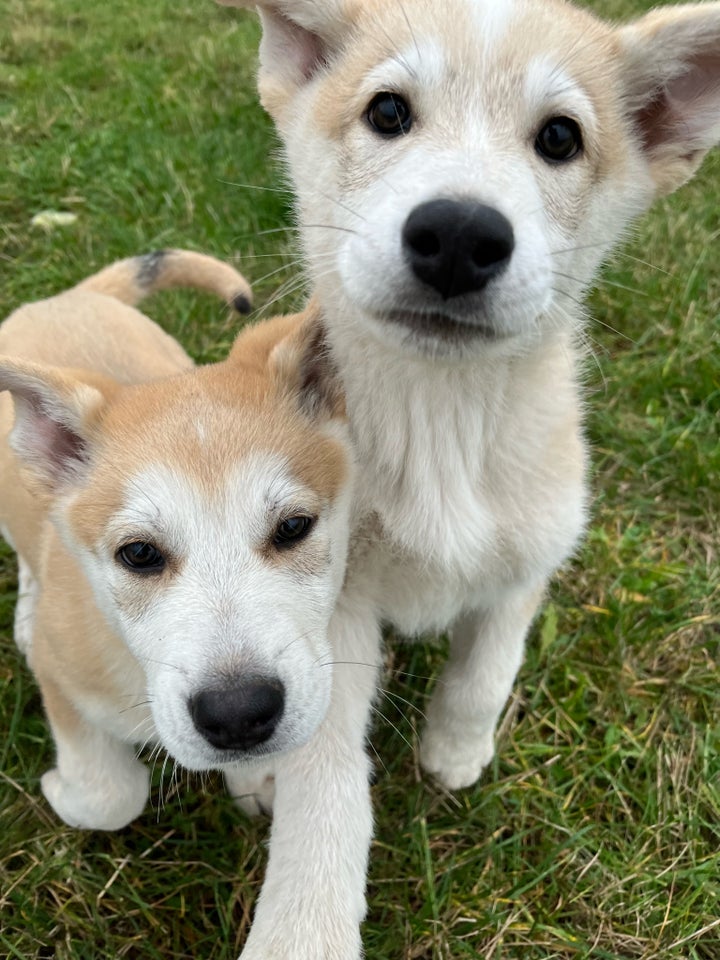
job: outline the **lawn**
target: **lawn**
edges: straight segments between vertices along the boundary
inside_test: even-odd
[[[720,274],[718,270],[720,155],[715,152],[696,181],[656,208],[609,267],[591,301],[593,354],[587,368],[588,426],[594,454],[594,508],[586,545],[554,584],[501,728],[496,761],[479,786],[451,797],[420,776],[416,737],[428,686],[443,657],[436,645],[389,646],[387,678],[371,740],[379,758],[373,790],[377,821],[369,883],[370,909],[364,933],[369,960],[582,960],[719,960],[720,949],[720,698],[718,678],[720,631]],[[258,316],[299,303],[303,296],[290,220],[290,198],[280,183],[272,130],[256,102],[253,78],[258,30],[253,18],[201,0],[3,0],[0,46],[0,315],[23,302],[54,293],[114,259],[160,247],[185,246],[233,259],[255,285]],[[52,748],[34,682],[13,645],[11,629],[17,574],[12,554],[0,546],[0,955],[21,958],[234,958],[244,940],[264,869],[267,823],[246,821],[224,795],[218,778],[174,786],[156,769],[152,805],[137,823],[115,835],[81,834],[60,824],[40,794],[38,778],[51,762]],[[147,309],[201,361],[223,355],[238,323],[210,298],[180,293],[158,295]],[[46,232],[30,219],[44,209],[74,213],[75,223]],[[595,6],[621,16],[651,4],[616,1]]]

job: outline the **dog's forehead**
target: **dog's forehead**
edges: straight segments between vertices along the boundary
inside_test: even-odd
[[[183,464],[161,460],[148,464],[129,476],[122,486],[120,500],[111,521],[116,530],[136,528],[155,531],[162,539],[177,543],[192,542],[206,545],[206,549],[223,543],[235,550],[238,540],[252,545],[267,538],[269,526],[287,509],[318,510],[321,506],[319,494],[302,483],[287,460],[280,453],[256,450],[226,468],[221,481],[208,488],[207,479]]]
[[[366,83],[381,82],[381,75],[400,86],[482,97],[488,108],[502,109],[506,114],[518,105],[504,101],[503,94],[516,98],[530,93],[547,98],[572,84],[592,94],[600,95],[611,79],[615,46],[613,30],[589,13],[559,0],[446,0],[441,5],[433,0],[405,0],[401,3],[362,3],[348,56],[357,63],[373,64],[365,73]],[[527,77],[531,72],[533,83],[528,86]],[[539,87],[543,78],[547,89]]]
[[[239,544],[252,545],[267,539],[269,527],[286,511],[319,512],[328,502],[327,491],[307,483],[287,455],[263,443],[234,452],[232,442],[225,447],[225,456],[217,456],[218,437],[207,431],[207,423],[186,422],[185,450],[191,453],[189,457],[172,448],[172,435],[161,436],[152,456],[146,448],[144,455],[131,443],[113,470],[108,460],[98,465],[91,485],[83,489],[71,504],[74,534],[92,550],[97,543],[129,536],[155,537],[181,547],[193,543],[224,544],[223,549],[233,550]]]
[[[268,504],[293,491],[311,506],[333,502],[345,486],[349,468],[344,444],[331,433],[308,422],[290,397],[283,397],[260,383],[253,385],[249,371],[243,389],[233,390],[233,384],[217,383],[213,373],[150,385],[145,388],[129,388],[105,417],[102,440],[92,454],[92,468],[88,482],[75,498],[71,508],[77,534],[90,545],[105,526],[126,508],[131,494],[137,511],[144,501],[152,513],[152,477],[158,480],[157,496],[174,516],[173,501],[192,513],[203,502],[211,505],[215,516],[228,515],[244,504],[248,515],[262,516]]]
[[[390,47],[397,47],[401,38],[416,39],[426,32],[461,45],[458,38],[464,38],[474,50],[485,56],[501,49],[505,44],[523,38],[540,44],[562,34],[576,37],[590,30],[607,30],[606,26],[590,12],[564,0],[443,0],[400,0],[391,4],[384,0],[358,0],[349,6],[361,33],[374,34]],[[543,27],[545,32],[539,36],[527,33],[530,26]]]
[[[347,478],[345,448],[320,424],[312,423],[302,412],[296,398],[266,375],[238,365],[234,368],[219,364],[195,371],[174,380],[128,390],[113,412],[113,422],[107,424],[109,436],[107,458],[112,459],[112,447],[124,451],[127,471],[160,461],[193,477],[198,485],[210,490],[215,486],[222,487],[240,463],[266,453],[279,455],[288,465],[288,470],[300,481],[326,499],[335,497]]]

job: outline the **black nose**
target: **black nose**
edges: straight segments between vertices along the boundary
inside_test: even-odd
[[[512,226],[505,216],[497,210],[473,201],[455,201],[447,199],[439,199],[422,204],[414,209],[405,222],[402,237],[404,253],[412,270],[419,280],[437,290],[444,299],[482,290],[491,279],[499,274],[509,263],[514,247],[514,235]]]
[[[199,733],[215,748],[231,750],[245,750],[264,742],[272,735],[282,715],[284,707],[284,687],[279,681],[255,678],[243,680],[231,686],[201,690],[189,699],[189,709],[194,724]]]

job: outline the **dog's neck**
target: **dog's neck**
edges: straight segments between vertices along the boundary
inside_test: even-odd
[[[557,430],[558,412],[576,409],[576,349],[569,334],[552,333],[524,351],[489,350],[471,358],[451,359],[394,351],[343,313],[344,322],[324,311],[328,342],[345,391],[353,441],[361,470],[360,494],[380,519],[388,539],[402,549],[428,557],[430,543],[443,549],[435,558],[442,566],[455,566],[463,555],[471,556],[488,526],[482,491],[492,484],[504,483],[503,471],[512,472],[519,442],[531,457],[535,448],[542,456],[543,446]],[[467,533],[467,543],[456,542],[446,534],[451,517],[453,530]]]

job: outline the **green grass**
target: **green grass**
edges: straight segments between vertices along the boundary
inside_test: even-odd
[[[378,821],[373,850],[365,937],[369,960],[552,960],[718,960],[720,956],[720,712],[718,708],[720,416],[720,274],[717,269],[719,156],[714,154],[697,180],[655,210],[611,266],[592,301],[594,355],[587,374],[596,493],[590,534],[578,560],[558,578],[536,630],[501,731],[498,758],[480,786],[451,797],[419,776],[416,749],[426,678],[437,671],[442,656],[430,645],[391,647],[386,690],[372,740],[380,756],[374,798]],[[256,103],[252,80],[257,31],[254,21],[200,0],[114,0],[4,0],[0,56],[0,306],[3,314],[22,302],[58,291],[113,259],[162,246],[183,245],[233,258],[255,284],[258,305],[271,301],[279,282],[296,283],[287,193],[232,185],[277,186],[271,128]],[[266,826],[242,819],[216,781],[175,790],[155,772],[154,806],[132,827],[114,835],[82,834],[61,825],[40,795],[38,778],[51,761],[52,749],[35,685],[10,640],[16,569],[10,552],[0,547],[0,954],[18,958],[173,957],[233,958],[243,942],[264,868]],[[212,299],[179,293],[156,298],[147,309],[201,360],[222,355],[235,328]],[[47,234],[30,226],[32,215],[46,208],[75,211],[77,223]],[[616,2],[603,7],[614,15],[650,4]]]

